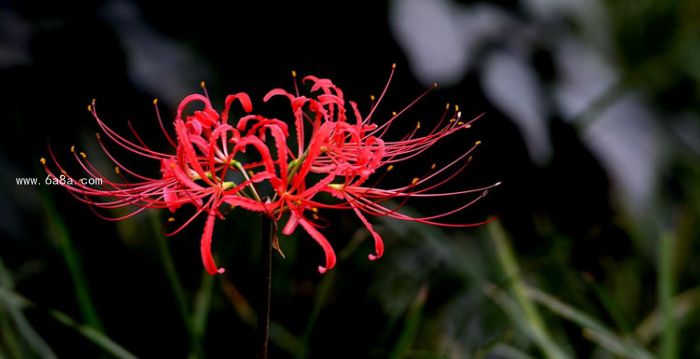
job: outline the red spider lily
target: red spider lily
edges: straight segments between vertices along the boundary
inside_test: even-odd
[[[115,220],[127,218],[149,208],[168,208],[172,213],[184,205],[192,205],[197,211],[170,235],[177,233],[204,212],[207,216],[201,241],[201,253],[205,269],[211,274],[224,272],[214,262],[211,252],[211,242],[216,218],[224,218],[221,207],[225,204],[270,216],[276,223],[288,214],[282,233],[289,236],[300,225],[325,251],[325,265],[317,267],[321,273],[335,266],[336,256],[330,243],[318,229],[323,225],[317,214],[319,208],[352,210],[374,238],[375,253],[368,255],[371,261],[383,255],[384,243],[365,215],[386,217],[448,227],[463,227],[481,224],[458,224],[443,222],[444,218],[472,205],[498,183],[481,188],[450,192],[433,192],[436,188],[453,178],[465,167],[478,142],[449,163],[439,168],[433,163],[430,173],[413,179],[410,184],[394,188],[380,188],[377,184],[367,185],[367,180],[385,166],[388,172],[398,163],[420,155],[444,138],[470,127],[472,121],[463,124],[457,106],[451,113],[449,104],[439,122],[426,134],[420,132],[420,123],[400,140],[385,139],[390,126],[428,92],[424,93],[381,125],[373,123],[373,117],[391,82],[393,68],[389,81],[367,115],[363,116],[354,102],[345,100],[343,92],[329,80],[308,76],[303,81],[312,83],[309,96],[301,96],[295,80],[295,95],[279,88],[272,90],[262,99],[265,103],[278,95],[287,98],[291,106],[296,140],[292,140],[286,123],[278,119],[254,114],[250,98],[244,93],[227,96],[222,114],[214,110],[207,96],[195,94],[187,96],[180,104],[174,122],[175,140],[168,134],[156,109],[160,126],[166,138],[175,149],[175,154],[162,153],[149,148],[130,124],[133,140],[118,134],[99,119],[93,102],[89,109],[104,134],[116,145],[136,155],[158,161],[161,169],[160,178],[150,178],[127,168],[114,157],[98,135],[99,145],[115,164],[120,181],[110,181],[88,161],[85,154],[72,152],[83,170],[90,176],[105,179],[100,188],[87,186],[69,176],[49,148],[51,158],[62,175],[71,180],[65,187],[78,199],[88,204],[100,217]],[[409,198],[471,195],[453,209],[429,216],[413,217],[399,211]],[[103,215],[97,209],[114,209],[124,207],[132,208],[129,214],[114,218]],[[245,114],[229,125],[231,107],[237,100]],[[268,183],[273,190],[264,201],[258,191],[262,183]],[[319,193],[328,193],[337,200],[328,204],[317,199]],[[193,103],[200,103],[204,108],[185,116],[186,108]],[[42,158],[46,171],[53,179],[57,177]],[[251,149],[260,160],[249,161]],[[231,177],[235,172],[242,180],[237,184]],[[393,199],[399,200],[393,207],[387,202]]]
[[[444,138],[461,130],[469,128],[474,120],[464,123],[460,121],[461,114],[455,105],[453,118],[446,122],[449,105],[440,121],[425,135],[418,135],[420,124],[411,132],[398,141],[385,141],[384,137],[392,123],[424,96],[426,92],[380,126],[372,123],[372,117],[388,88],[391,76],[379,99],[366,117],[362,116],[355,102],[347,101],[356,121],[348,122],[348,113],[342,91],[329,80],[309,76],[303,79],[312,83],[311,92],[319,94],[308,97],[278,89],[270,91],[263,100],[267,101],[274,96],[283,96],[289,100],[294,114],[297,139],[297,157],[288,167],[285,161],[279,161],[286,174],[293,168],[290,182],[283,179],[275,194],[281,202],[275,206],[290,211],[289,218],[282,232],[288,236],[300,225],[321,245],[326,255],[326,266],[318,266],[321,273],[333,267],[336,260],[335,253],[326,238],[316,228],[320,226],[305,215],[310,212],[313,219],[317,219],[318,208],[339,209],[352,209],[373,237],[375,244],[375,253],[368,256],[371,261],[382,256],[384,249],[383,241],[364,214],[375,216],[387,216],[398,219],[449,227],[463,227],[474,226],[487,222],[462,224],[446,223],[439,220],[473,204],[499,183],[480,188],[451,192],[436,193],[431,191],[456,176],[467,165],[465,159],[470,155],[479,143],[474,144],[453,161],[439,169],[433,164],[431,170],[436,170],[421,178],[414,178],[409,185],[385,190],[374,186],[363,186],[367,179],[384,165],[390,171],[394,164],[410,159],[422,153]],[[456,208],[434,215],[422,217],[412,217],[397,211],[409,197],[438,197],[468,195],[476,193],[476,198],[472,198]],[[329,193],[340,201],[336,203],[323,203],[314,199],[319,192]],[[382,203],[392,199],[401,199],[402,203],[392,209]],[[307,143],[304,130],[304,122],[311,122],[312,130]],[[321,178],[309,185],[309,174],[321,174]],[[460,167],[445,175],[459,163],[465,163]],[[288,151],[277,149],[285,156]]]
[[[221,273],[225,270],[216,266],[211,253],[211,241],[216,217],[223,218],[219,208],[225,203],[260,212],[267,211],[265,204],[243,193],[243,189],[270,178],[270,174],[262,172],[250,177],[233,157],[242,150],[241,143],[247,142],[236,129],[226,123],[232,102],[238,100],[246,112],[252,111],[252,106],[247,94],[241,93],[227,97],[225,110],[221,116],[213,109],[208,98],[197,94],[188,96],[180,103],[174,124],[177,141],[173,140],[165,130],[158,112],[158,119],[166,138],[175,149],[175,155],[151,150],[131,126],[134,139],[129,139],[117,133],[105,124],[97,115],[94,102],[88,108],[102,131],[114,144],[136,155],[158,161],[161,169],[161,178],[152,178],[138,173],[126,167],[112,155],[98,133],[96,137],[100,146],[107,156],[116,164],[115,171],[121,181],[112,181],[88,161],[85,152],[75,153],[75,146],[71,147],[74,157],[88,176],[103,179],[103,185],[98,188],[88,186],[68,174],[49,147],[50,157],[61,174],[57,177],[48,165],[46,159],[40,159],[47,173],[58,183],[62,184],[75,198],[88,204],[99,217],[111,220],[119,220],[131,217],[148,208],[168,208],[172,213],[185,204],[194,205],[196,212],[178,228],[166,235],[173,235],[179,232],[201,214],[206,212],[207,216],[201,241],[201,253],[204,266],[209,273]],[[127,208],[132,209],[128,214],[116,217],[110,217],[99,212],[97,208],[108,209]],[[204,109],[183,118],[185,107],[194,102],[204,104]],[[225,180],[228,170],[241,172],[245,180],[238,184]],[[233,149],[229,151],[229,144],[234,144]],[[132,177],[130,182],[126,176]]]

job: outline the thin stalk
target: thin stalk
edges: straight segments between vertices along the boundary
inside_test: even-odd
[[[271,289],[271,267],[273,232],[272,227],[273,223],[270,217],[266,215],[262,215],[261,246],[261,261],[262,265],[261,276],[261,295],[258,319],[259,351],[258,359],[267,359],[268,355],[268,348],[270,325]]]

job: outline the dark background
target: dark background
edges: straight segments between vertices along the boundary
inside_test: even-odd
[[[368,109],[370,95],[381,92],[394,62],[398,69],[376,121],[409,103],[435,80],[441,85],[410,111],[396,134],[411,130],[416,122],[437,121],[446,102],[458,103],[466,119],[485,113],[468,134],[449,139],[418,161],[400,167],[383,181],[387,186],[423,174],[432,162],[446,163],[476,140],[484,141],[466,171],[444,189],[473,188],[500,181],[504,184],[453,219],[464,224],[498,216],[498,222],[464,230],[443,229],[377,218],[373,222],[386,241],[386,256],[375,263],[365,257],[373,249],[361,224],[351,213],[322,213],[331,225],[324,230],[341,258],[335,270],[322,276],[315,272],[323,253],[302,231],[280,239],[287,258],[273,257],[272,358],[375,358],[552,357],[561,352],[571,357],[641,357],[637,349],[663,358],[700,356],[698,309],[700,304],[697,219],[700,213],[700,121],[698,103],[700,86],[700,6],[694,0],[646,1],[435,1],[399,0],[387,2],[193,2],[186,4],[117,0],[70,5],[58,1],[0,1],[0,160],[2,184],[0,191],[0,358],[63,357],[110,357],[118,344],[137,357],[253,357],[259,264],[259,218],[237,210],[216,225],[214,251],[228,272],[212,278],[202,273],[198,247],[203,221],[197,221],[180,234],[164,239],[161,234],[167,214],[155,211],[119,222],[103,221],[57,186],[18,186],[16,177],[45,177],[39,162],[50,144],[59,159],[70,164],[70,145],[76,145],[98,164],[108,165],[93,137],[98,127],[84,108],[95,97],[101,118],[120,133],[127,133],[130,119],[146,142],[166,148],[152,109],[152,98],[159,98],[164,118],[171,119],[179,100],[198,90],[201,79],[218,109],[227,94],[246,90],[258,107],[269,88],[292,88],[290,70],[332,79],[349,97]],[[551,301],[539,300],[531,288],[546,292],[600,323],[599,327],[564,314]],[[432,213],[453,204],[446,200],[409,203],[408,211]],[[146,173],[158,174],[152,163],[129,159]]]

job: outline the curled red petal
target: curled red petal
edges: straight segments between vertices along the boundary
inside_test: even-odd
[[[303,218],[299,217],[298,221],[311,237],[314,238],[324,251],[326,261],[325,266],[319,266],[318,269],[321,274],[334,267],[336,262],[336,256],[332,247],[326,238],[310,223]]]
[[[215,211],[210,211],[207,218],[205,225],[204,230],[200,244],[201,254],[203,263],[205,268],[209,274],[219,274],[224,273],[225,269],[223,268],[218,268],[215,262],[211,253],[211,245],[214,225],[216,217]]]

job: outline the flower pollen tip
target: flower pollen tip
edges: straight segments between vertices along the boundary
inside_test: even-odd
[[[416,185],[414,184],[418,183],[419,179],[418,177],[414,177],[412,181],[411,180],[411,185]]]
[[[70,149],[70,150],[73,154],[75,151],[75,145],[72,145]]]
[[[449,101],[447,104],[446,102],[446,109],[445,107],[446,110],[449,109],[450,105]]]
[[[292,70],[291,73],[292,77],[296,78],[297,76],[297,74],[295,70]]]
[[[119,175],[120,173],[120,168],[117,166],[115,166],[115,173]]]
[[[86,153],[84,152],[80,152],[80,156],[84,159],[88,158],[87,157]]]
[[[438,83],[436,82],[434,82],[432,86],[433,88],[437,88],[438,87]]]
[[[96,139],[98,140],[102,139],[100,137],[100,134],[99,133],[95,133]]]
[[[497,182],[493,185],[495,186],[499,186],[503,183],[500,181],[498,182]]]
[[[479,140],[475,142],[475,145],[480,145],[482,142]]]
[[[371,261],[375,261],[380,258],[380,256],[372,254],[370,254],[369,253],[368,258]]]
[[[316,207],[312,207],[311,210],[312,212],[317,213],[318,213],[318,208]]]
[[[458,112],[459,112],[459,105],[456,104],[455,107],[455,111]]]
[[[170,217],[166,220],[170,223],[171,223],[175,222],[175,218],[174,217]]]
[[[320,218],[315,212],[313,215],[312,213],[312,217],[314,220],[318,220]]]
[[[394,167],[393,165],[389,165],[387,168],[387,172],[391,171],[391,169],[392,171]]]
[[[392,114],[392,116],[395,116],[393,117],[397,116],[397,112],[393,111]]]
[[[324,274],[327,270],[328,269],[322,266],[318,266],[318,270],[320,274]]]
[[[158,101],[158,98],[154,98],[153,103],[155,105],[157,105]]]
[[[370,99],[371,101],[375,101],[375,96],[374,95],[370,95]]]
[[[392,63],[392,69],[395,69],[396,67],[396,63]]]
[[[223,274],[225,271],[225,269],[223,268],[219,268],[217,271],[218,274]]]
[[[433,163],[430,168],[431,168],[431,170],[435,169],[436,168],[436,164],[434,163]]]
[[[46,165],[46,159],[43,157],[40,158],[40,162],[42,165]]]
[[[420,121],[418,121],[416,127],[418,129],[420,129],[421,125]]]
[[[200,87],[203,88],[207,87],[206,86],[206,85],[205,81],[201,81],[200,83]]]

